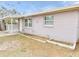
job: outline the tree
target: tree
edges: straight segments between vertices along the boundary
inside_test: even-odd
[[[0,17],[2,17],[14,15],[19,15],[21,14],[14,9],[8,9],[2,6],[0,9]]]

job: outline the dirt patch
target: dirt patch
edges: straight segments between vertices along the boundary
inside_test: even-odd
[[[65,57],[63,56],[67,57],[65,56],[70,57],[75,57],[73,56],[77,57],[75,56],[79,57],[79,44],[78,42],[75,50],[71,50],[66,48],[60,47],[60,46],[49,43],[44,43],[31,39],[28,38],[24,36],[18,35],[13,35],[15,36],[11,36],[1,37],[0,40],[0,56],[3,57],[8,57],[6,56],[13,57],[13,56],[16,57],[14,56],[21,57],[25,57],[23,56],[28,57]]]
[[[13,50],[18,48],[19,46],[20,48],[21,43],[17,40],[12,40],[14,41],[10,41],[0,42],[0,50]]]

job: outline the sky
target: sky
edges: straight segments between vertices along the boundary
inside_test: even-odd
[[[63,7],[72,5],[77,4],[79,4],[79,1],[0,1],[0,7],[4,7],[8,9],[17,9],[15,10],[23,14],[28,14],[36,12],[38,12],[51,9]]]

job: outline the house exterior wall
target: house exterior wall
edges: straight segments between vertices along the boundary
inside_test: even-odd
[[[78,43],[79,41],[79,10],[78,12]]]
[[[54,34],[54,39],[66,42],[75,43],[73,42],[77,41],[78,37],[77,33],[78,35],[78,11],[74,11],[72,12],[68,12],[57,14],[55,15],[55,19],[54,30],[55,36]]]
[[[74,12],[67,12],[55,14],[54,15],[52,14],[54,17],[54,22],[53,26],[49,27],[44,25],[44,16],[40,16],[32,17],[32,28],[27,28],[24,26],[24,22],[23,25],[23,32],[36,35],[47,37],[55,40],[64,42],[73,43],[76,41],[77,41],[78,36],[77,38],[77,33],[78,27],[77,29],[78,25],[78,12],[76,11],[72,11]]]

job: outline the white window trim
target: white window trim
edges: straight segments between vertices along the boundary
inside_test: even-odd
[[[49,24],[45,24],[45,21],[50,21],[54,22],[54,20],[45,20],[45,17],[48,17],[46,16],[44,16],[44,26],[47,27],[53,27],[55,25],[51,24],[47,25]],[[50,16],[52,16],[51,14]]]
[[[44,25],[44,27],[53,27],[55,25]]]
[[[25,26],[25,28],[32,28],[32,26],[30,27],[29,24],[30,23],[31,23],[29,19],[27,19],[27,25],[29,26]],[[25,23],[26,23],[26,22],[25,21]]]

